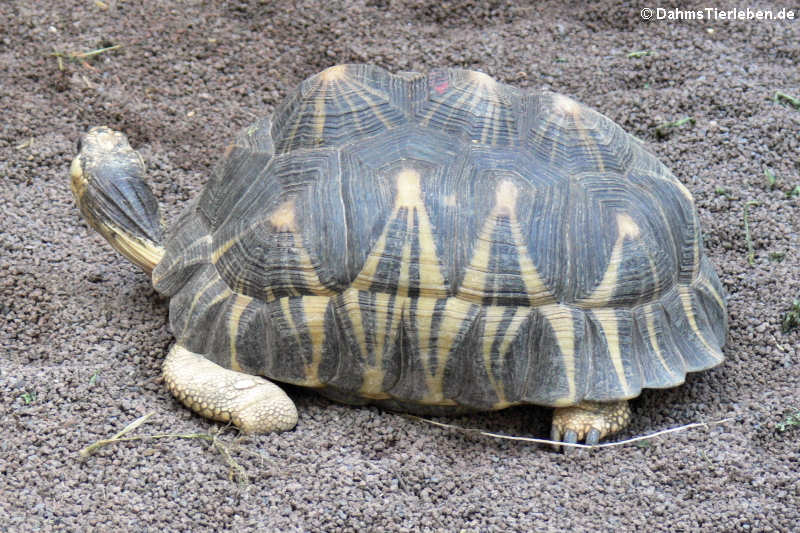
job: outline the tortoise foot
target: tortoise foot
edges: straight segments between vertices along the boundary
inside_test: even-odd
[[[631,417],[631,411],[627,401],[609,402],[590,402],[586,401],[570,407],[556,408],[553,417],[551,436],[551,440],[574,444],[582,440],[588,445],[595,445],[603,438],[619,431],[629,424]],[[556,449],[561,447],[556,445]]]
[[[163,366],[163,375],[171,393],[186,406],[204,417],[223,422],[231,422],[246,433],[263,433],[289,430],[296,426],[297,412],[294,404],[281,388],[264,378],[226,369],[176,344],[170,351]]]

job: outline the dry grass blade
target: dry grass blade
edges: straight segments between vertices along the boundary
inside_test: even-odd
[[[155,413],[151,412],[133,421],[120,431],[110,438],[97,441],[81,450],[79,454],[85,458],[90,456],[104,446],[120,442],[143,440],[172,439],[197,439],[209,441],[211,445],[222,457],[231,470],[230,479],[235,478],[240,486],[248,485],[249,480],[246,471],[241,465],[236,462],[227,446],[217,438],[218,434],[196,433],[180,433],[156,434],[128,437],[124,436],[143,424]]]
[[[96,442],[84,448],[79,452],[82,457],[88,457],[104,446],[123,440],[133,440],[131,439],[123,439],[124,436],[137,428],[146,422],[154,413],[150,412],[135,420],[128,425],[109,439],[104,439]]]
[[[435,421],[413,415],[405,415],[411,418],[425,422],[432,425],[455,430],[466,433],[474,433],[494,438],[517,441],[577,448],[601,448],[614,447],[646,440],[659,436],[671,433],[679,432],[698,427],[706,427],[726,423],[735,419],[733,418],[727,418],[711,422],[704,422],[694,423],[664,430],[620,441],[615,442],[590,445],[575,443],[567,443],[535,438],[514,436],[489,432],[473,428],[465,428]]]

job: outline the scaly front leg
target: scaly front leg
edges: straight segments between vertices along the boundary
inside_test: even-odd
[[[281,388],[264,378],[226,369],[176,344],[170,351],[163,365],[163,375],[171,393],[185,405],[204,417],[223,422],[231,422],[246,433],[261,433],[285,431],[293,428],[296,424],[298,415],[294,404]]]

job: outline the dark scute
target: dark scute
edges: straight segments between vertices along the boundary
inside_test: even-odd
[[[197,271],[182,288],[170,301],[170,327],[178,343],[194,353],[208,353],[210,349],[210,341],[219,314],[230,294],[227,286],[218,276],[213,266],[206,264]]]
[[[698,305],[698,300],[692,296],[691,304],[696,324],[699,330],[699,334],[692,329],[677,289],[666,294],[662,300],[669,321],[673,329],[673,339],[675,343],[686,362],[687,371],[693,372],[706,369],[717,365],[722,360],[721,347],[714,335],[714,331],[710,325],[704,309]]]
[[[278,153],[286,153],[294,150],[336,146],[362,138],[372,136],[405,123],[408,94],[405,90],[407,82],[378,67],[365,65],[339,65],[305,80],[294,94],[288,97],[275,111],[272,132]],[[333,69],[338,69],[335,74],[331,74]]]
[[[248,187],[261,173],[272,156],[274,149],[271,133],[271,119],[266,117],[239,132],[235,140],[228,148],[222,160],[216,166],[209,181],[200,198],[198,211],[201,217],[212,230],[217,229],[222,217],[227,214],[240,195],[244,194]]]
[[[325,289],[339,291],[349,285],[345,264],[347,228],[342,205],[337,152],[330,150],[319,150],[310,152],[300,151],[272,158],[264,170],[234,199],[225,205],[226,216],[213,236],[213,247],[221,253],[216,265],[221,275],[232,288],[250,296],[263,298],[270,292],[276,297],[313,293]],[[306,280],[309,264],[310,260],[311,275],[319,278],[319,282]],[[273,216],[286,222],[290,227],[275,226]],[[275,215],[283,211],[287,216]]]
[[[529,320],[521,329],[522,334],[526,335],[528,362],[525,373],[515,379],[520,379],[524,388],[520,397],[522,401],[540,405],[553,405],[559,400],[569,397],[570,390],[564,356],[561,352],[556,333],[543,313],[534,309],[531,314]],[[591,349],[590,340],[587,336],[584,313],[576,310],[569,310],[573,323],[574,335],[575,393],[577,398],[583,398],[588,391],[587,373],[590,369],[591,359],[585,356]]]
[[[633,345],[641,365],[641,376],[643,387],[654,388],[662,388],[675,386],[683,383],[687,369],[687,365],[678,346],[673,339],[674,329],[665,312],[663,306],[659,301],[648,305],[638,307],[633,310],[634,323],[633,334]],[[652,339],[649,324],[652,323],[654,342]]]
[[[197,214],[197,202],[193,200],[170,229],[166,239],[165,252],[164,256],[154,269],[152,276],[155,289],[160,293],[166,296],[173,296],[183,287],[201,266],[210,262],[211,247],[207,228]]]
[[[495,82],[483,74],[459,69],[444,69],[433,71],[429,74],[429,93],[427,101],[416,109],[415,117],[418,122],[433,129],[447,133],[466,142],[492,146],[515,145],[519,142],[520,92],[509,86]]]
[[[448,260],[447,249],[453,245],[448,233],[453,231],[453,221],[441,219],[448,216],[448,208],[442,204],[445,197],[455,192],[462,184],[456,183],[454,174],[463,161],[456,159],[463,148],[458,142],[437,132],[415,127],[404,127],[343,147],[341,153],[343,201],[348,231],[347,268],[349,279],[353,280],[363,267],[367,257],[388,224],[395,203],[397,174],[404,169],[412,169],[420,173],[422,193],[428,217],[435,229],[434,236],[439,257],[444,263],[445,277],[448,281],[455,273],[455,267]],[[382,290],[393,292],[391,285],[384,284]],[[402,243],[402,235],[397,234],[393,242]],[[398,224],[398,231],[405,232],[405,228]],[[399,250],[394,253],[399,257]]]
[[[527,112],[525,144],[537,157],[573,174],[588,172],[609,172],[624,174],[631,164],[637,147],[631,137],[612,121],[601,114],[577,102],[572,102],[576,109],[575,113],[559,111],[556,102],[566,97],[552,93],[543,93],[527,96],[523,105]]]

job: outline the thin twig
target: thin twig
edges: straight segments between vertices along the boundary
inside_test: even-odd
[[[408,417],[422,421],[429,424],[468,433],[476,433],[485,436],[501,439],[534,443],[580,448],[598,448],[613,447],[645,440],[662,435],[686,430],[698,427],[706,427],[726,423],[735,419],[733,418],[727,418],[711,422],[705,422],[695,423],[659,431],[649,434],[615,442],[590,445],[575,443],[568,443],[536,438],[513,436],[496,433],[488,432],[473,428],[465,428],[435,421],[413,415],[407,415]]]

